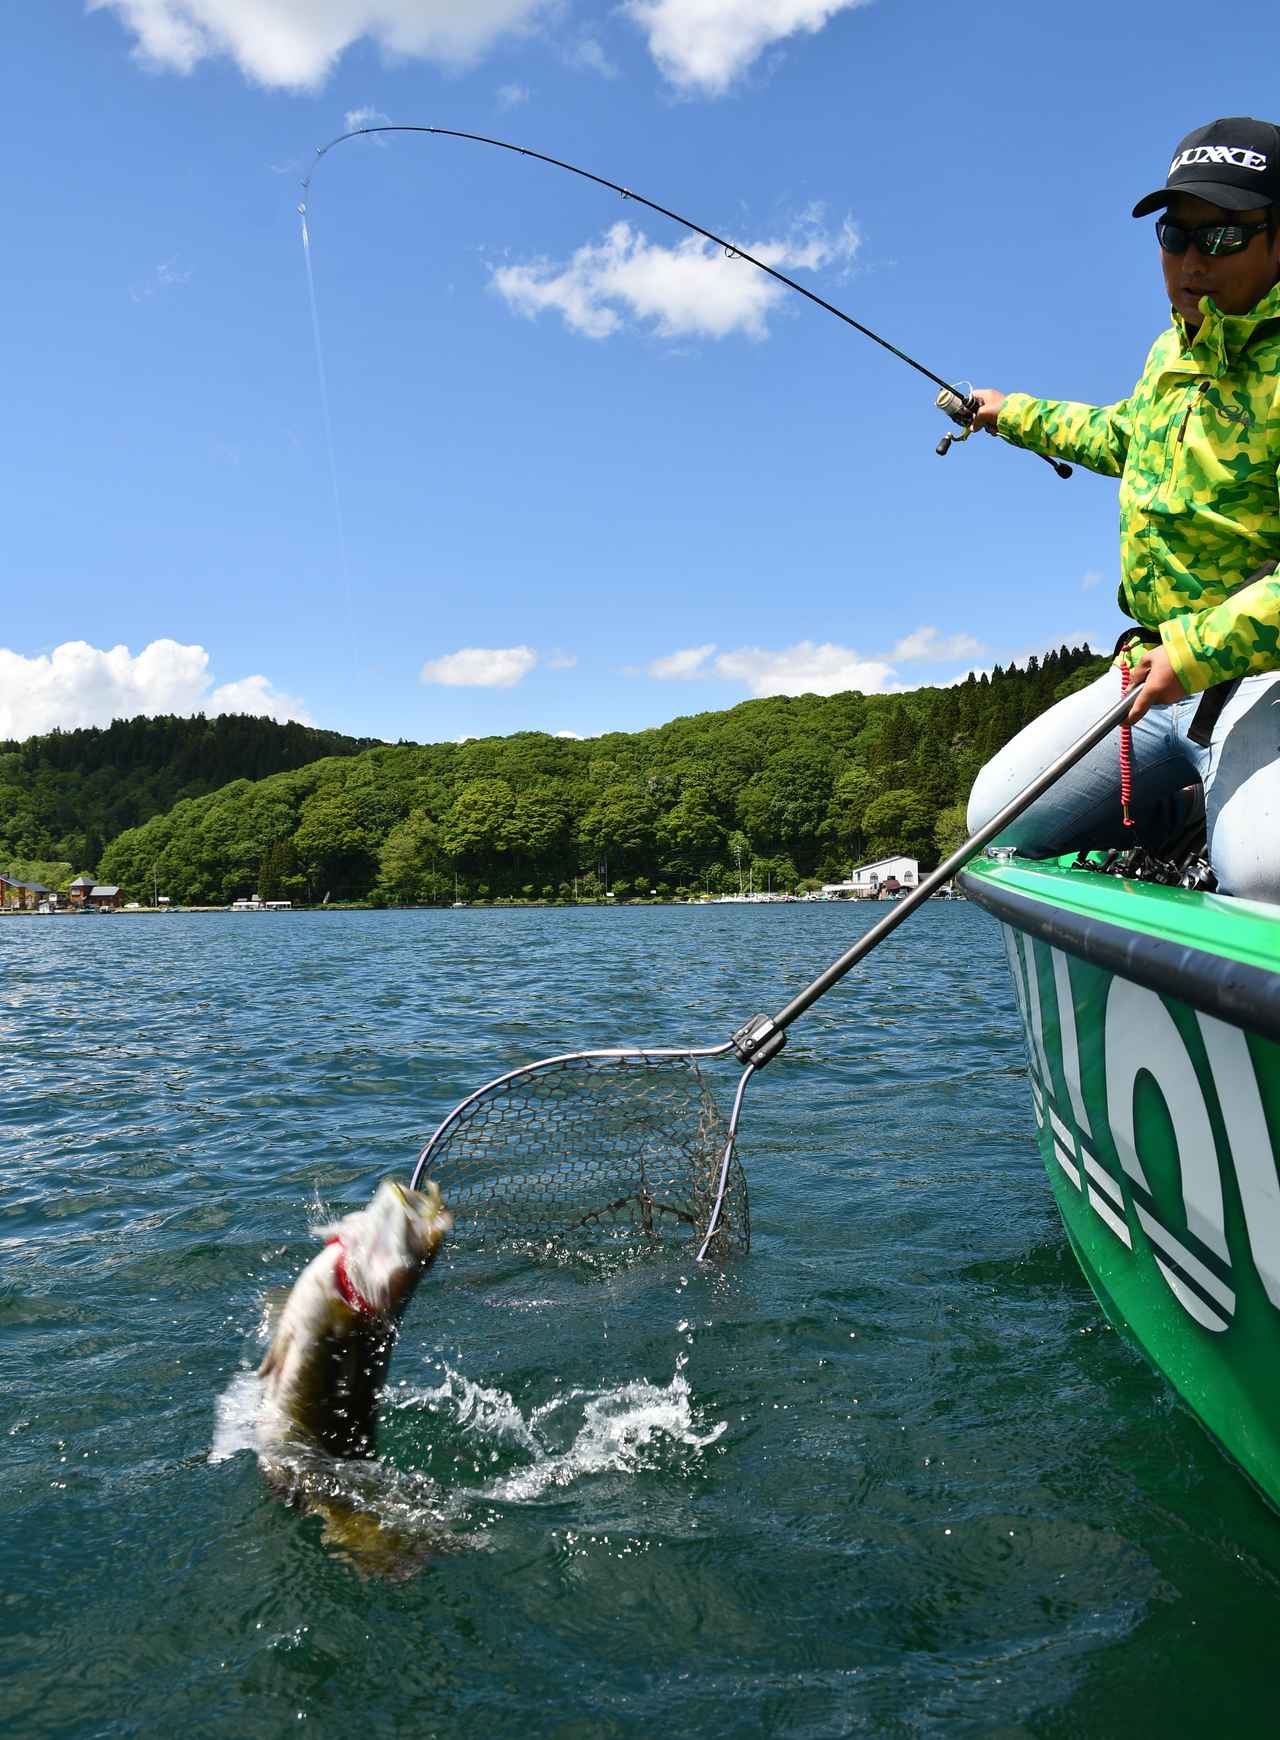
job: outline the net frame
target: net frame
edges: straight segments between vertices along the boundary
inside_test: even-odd
[[[735,1145],[748,1067],[742,1072],[728,1125],[698,1064],[729,1055],[731,1043],[710,1047],[592,1049],[555,1055],[501,1074],[477,1089],[449,1112],[420,1151],[411,1181],[415,1189],[428,1172],[439,1183],[463,1237],[511,1239],[560,1252],[618,1236],[695,1245],[697,1258],[745,1255],[750,1247],[750,1213],[745,1175]]]

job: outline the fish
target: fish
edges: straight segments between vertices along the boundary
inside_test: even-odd
[[[326,1243],[297,1278],[277,1318],[270,1346],[258,1369],[261,1390],[256,1422],[257,1457],[270,1486],[291,1504],[325,1520],[324,1538],[344,1551],[360,1569],[391,1572],[400,1559],[401,1534],[382,1525],[360,1496],[360,1482],[343,1479],[343,1465],[372,1461],[376,1454],[376,1415],[402,1316],[453,1223],[436,1184],[428,1180],[420,1191],[384,1179],[366,1209],[310,1230]]]

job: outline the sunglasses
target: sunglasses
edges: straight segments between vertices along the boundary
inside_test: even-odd
[[[1168,218],[1160,218],[1155,226],[1160,247],[1166,254],[1182,255],[1193,242],[1202,255],[1217,257],[1238,253],[1247,247],[1255,236],[1271,228],[1267,221],[1248,224],[1206,224],[1190,228]]]

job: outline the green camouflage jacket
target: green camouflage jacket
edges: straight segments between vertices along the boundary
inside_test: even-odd
[[[1121,607],[1140,624],[1159,631],[1173,668],[1189,694],[1227,678],[1280,669],[1280,576],[1241,585],[1250,573],[1280,555],[1280,291],[1278,285],[1245,316],[1225,316],[1206,298],[1203,324],[1190,342],[1180,316],[1153,346],[1140,379],[1128,399],[1101,408],[1010,393],[999,412],[998,434],[1015,444],[1121,478]]]

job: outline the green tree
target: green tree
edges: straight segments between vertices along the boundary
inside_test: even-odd
[[[318,897],[328,893],[340,898],[358,898],[371,884],[374,871],[374,841],[361,824],[357,805],[340,790],[328,784],[310,795],[303,805],[292,843]]]
[[[73,874],[72,861],[25,859],[11,857],[0,863],[0,868],[10,877],[16,880],[38,884],[51,891],[58,891],[69,882]]]
[[[769,853],[784,852],[810,863],[814,857],[832,793],[832,781],[828,756],[802,747],[785,749],[749,780],[737,797],[737,815],[741,826],[758,850]]]
[[[583,847],[596,859],[609,859],[611,870],[635,869],[655,857],[655,811],[647,791],[637,784],[627,782],[610,785],[603,790],[582,819],[579,836]]]
[[[745,889],[753,856],[750,841],[741,830],[733,830],[726,841],[728,860],[722,878],[722,891],[740,892]]]
[[[1063,699],[1092,684],[1108,669],[1111,662],[1109,658],[1091,658],[1056,685],[1050,698],[1055,701]]]
[[[915,748],[916,736],[911,717],[903,702],[894,699],[880,716],[880,728],[872,744],[871,766],[879,772],[909,760]]]
[[[506,780],[494,777],[471,779],[462,786],[441,825],[440,840],[444,853],[467,867],[481,868],[505,854],[509,844],[509,828],[515,801],[511,788]]]
[[[258,892],[264,901],[295,899],[305,891],[305,882],[296,848],[292,838],[279,838],[271,844],[263,856],[258,875]]]
[[[389,899],[399,903],[438,900],[442,894],[442,878],[439,872],[440,832],[432,818],[423,810],[414,810],[388,832],[379,851],[377,888]]]
[[[751,878],[755,892],[787,893],[793,891],[801,879],[793,861],[785,855],[776,855],[768,857],[755,857],[751,866]]]
[[[575,812],[571,795],[560,780],[544,779],[519,793],[514,802],[507,831],[508,842],[514,854],[541,869],[558,866],[571,867],[573,862]]]
[[[957,802],[944,807],[938,814],[934,824],[933,842],[936,855],[940,862],[960,847],[968,837],[965,802]]]
[[[678,800],[656,823],[655,838],[665,864],[693,870],[711,861],[720,851],[725,839],[725,829],[715,811],[709,790],[702,785],[687,785]]]
[[[911,788],[895,788],[883,793],[870,804],[863,818],[868,837],[868,854],[873,859],[901,852],[928,861],[932,854],[935,810],[921,794]]]
[[[864,817],[877,792],[877,783],[862,765],[854,765],[843,772],[836,781],[828,807],[822,830],[824,839],[841,855],[846,855],[852,860],[862,856],[866,840]]]

